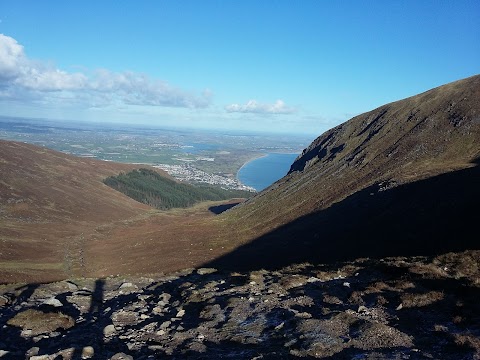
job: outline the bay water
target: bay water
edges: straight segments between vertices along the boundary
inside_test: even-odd
[[[237,176],[238,180],[243,184],[251,187],[258,191],[262,190],[269,186],[287,174],[292,164],[299,154],[287,153],[270,153],[265,156],[255,159],[247,163],[238,171]]]

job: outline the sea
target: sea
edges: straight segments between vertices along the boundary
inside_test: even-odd
[[[244,165],[237,174],[238,180],[243,184],[251,187],[258,191],[260,191],[266,188],[287,174],[291,165],[298,156],[300,154],[286,153],[270,153],[265,156],[254,159]]]

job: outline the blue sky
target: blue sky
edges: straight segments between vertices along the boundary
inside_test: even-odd
[[[480,1],[427,1],[321,1],[313,0],[291,1],[212,1],[206,0],[156,1],[47,1],[0,0],[0,115],[105,122],[123,122],[195,128],[271,131],[317,135],[355,115],[446,83],[480,73]]]

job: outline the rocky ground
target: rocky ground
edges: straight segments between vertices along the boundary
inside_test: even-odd
[[[220,358],[243,359],[320,358],[349,359],[480,359],[480,251],[469,251],[458,254],[451,253],[434,258],[389,258],[378,261],[365,259],[333,266],[304,264],[287,267],[277,271],[259,271],[239,273],[226,273],[206,268],[188,270],[171,275],[159,275],[148,277],[112,277],[104,279],[79,279],[46,284],[14,285],[0,285],[0,359],[133,359],[178,358],[207,359]]]

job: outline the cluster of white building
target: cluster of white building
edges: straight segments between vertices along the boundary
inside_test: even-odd
[[[219,186],[226,189],[243,190],[255,192],[255,189],[244,185],[236,179],[216,174],[210,174],[201,170],[200,170],[189,164],[175,165],[159,164],[154,166],[154,167],[162,169],[178,180],[193,183],[202,183]]]

